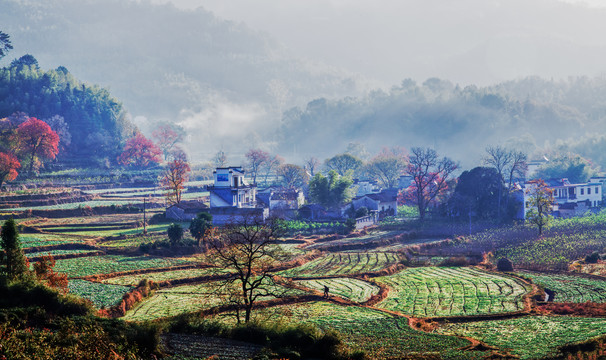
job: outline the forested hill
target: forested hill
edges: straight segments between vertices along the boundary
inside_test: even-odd
[[[157,5],[147,1],[103,0],[2,0],[0,19],[3,31],[11,36],[14,49],[4,62],[27,53],[35,55],[42,67],[65,66],[79,78],[111,89],[112,93],[123,102],[133,116],[142,115],[150,118],[175,120],[182,110],[197,112],[203,110],[218,97],[234,103],[258,103],[276,111],[298,104],[302,104],[318,96],[343,96],[357,92],[357,81],[341,71],[290,56],[287,51],[269,37],[240,24],[220,19],[201,8],[194,11],[180,10],[171,5]]]
[[[430,79],[421,84],[408,80],[388,91],[375,91],[363,97],[335,100],[319,99],[309,102],[305,108],[293,108],[285,113],[278,137],[281,152],[287,156],[295,154],[300,157],[343,152],[349,142],[360,142],[374,152],[384,146],[431,146],[468,166],[474,166],[478,164],[486,146],[500,144],[510,145],[532,154],[556,151],[574,151],[606,169],[606,78],[583,78],[560,81],[549,81],[538,78],[528,78],[499,84],[495,86],[483,88],[472,86],[462,88],[444,80]]]
[[[133,135],[135,128],[129,119],[120,102],[110,95],[108,90],[80,82],[63,66],[47,71],[41,69],[33,56],[29,55],[13,61],[10,66],[0,68],[0,118],[19,116],[17,113],[38,118],[54,125],[60,130],[60,140],[61,150],[58,157],[63,160],[72,160],[75,156],[87,165],[93,165],[92,159],[100,160],[104,163],[113,163],[124,145],[125,140]]]

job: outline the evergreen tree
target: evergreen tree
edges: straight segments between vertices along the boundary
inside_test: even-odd
[[[2,262],[4,263],[4,272],[9,279],[15,279],[20,278],[27,274],[29,267],[29,263],[21,248],[18,231],[14,220],[12,217],[5,221],[1,231],[1,244],[4,251]]]

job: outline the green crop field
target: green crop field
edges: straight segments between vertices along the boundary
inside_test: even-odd
[[[68,240],[64,237],[59,235],[39,234],[35,235],[37,236],[23,235],[20,236],[20,241],[23,248],[29,248],[34,247],[54,245],[71,243],[77,240],[71,239]]]
[[[298,281],[298,283],[306,287],[323,292],[324,286],[329,287],[329,294],[338,296],[356,302],[363,302],[369,299],[373,295],[377,294],[381,290],[377,286],[362,280],[347,278],[332,278],[330,279],[319,279]]]
[[[214,274],[218,271],[215,269],[197,269],[174,270],[170,271],[148,273],[144,274],[138,274],[116,277],[104,280],[103,283],[122,285],[137,285],[141,280],[146,279],[157,282],[184,279]]]
[[[127,205],[135,205],[141,203],[141,201],[134,202],[132,201],[110,200],[93,200],[89,201],[62,204],[51,205],[28,207],[23,207],[11,209],[11,211],[16,211],[37,210],[58,210],[75,209],[81,207],[87,207],[109,206],[114,205],[118,206]]]
[[[470,268],[422,267],[406,269],[394,275],[377,278],[377,281],[388,285],[391,289],[387,298],[376,306],[378,307],[418,316],[451,316],[484,314],[510,312],[523,309],[523,295],[532,289],[517,279],[489,273]]]
[[[160,290],[128,312],[122,319],[127,320],[135,321],[150,320],[166,317],[174,316],[185,313],[193,312],[209,308],[221,304],[222,300],[218,295],[214,293],[213,288],[209,283],[194,285],[186,285]]]
[[[150,320],[182,314],[210,308],[225,303],[225,297],[216,283],[211,282],[192,285],[185,285],[162,289],[127,313],[124,319],[133,321]],[[281,290],[290,295],[299,294],[303,293],[300,291],[276,287],[272,291]],[[268,300],[274,298],[269,296],[258,297],[257,301]]]
[[[132,287],[98,283],[77,279],[71,279],[68,284],[69,292],[84,298],[91,300],[95,307],[100,308],[112,306],[116,304],[122,299],[123,295],[132,289]]]
[[[54,271],[66,274],[70,277],[82,277],[97,274],[105,274],[124,271],[142,269],[164,267],[187,264],[192,262],[184,259],[168,258],[162,258],[150,256],[129,256],[107,255],[96,256],[57,260]]]
[[[266,309],[259,309],[255,316],[260,321],[266,320],[281,321],[287,324],[296,323],[310,323],[316,325],[325,330],[334,330],[341,334],[345,345],[350,351],[361,350],[366,351],[368,359],[401,359],[412,355],[423,356],[429,359],[479,359],[487,354],[479,351],[467,352],[456,350],[470,344],[467,340],[414,330],[409,327],[407,318],[397,317],[372,309],[354,306],[342,306],[335,304],[323,302],[313,302],[280,306]],[[223,320],[228,322],[228,317]]]
[[[480,340],[490,345],[505,349],[510,349],[513,354],[519,356],[523,359],[534,359],[555,355],[556,347],[586,340],[598,336],[606,334],[606,318],[586,318],[558,316],[554,317],[543,316],[539,317],[533,316],[513,319],[463,323],[446,325],[438,331],[442,333],[469,336]]]
[[[364,252],[359,253],[349,252],[343,252],[341,253],[331,253],[321,258],[316,259],[299,267],[282,272],[281,275],[291,277],[307,277],[356,274],[379,271],[399,262],[401,257],[396,253]]]
[[[59,255],[74,254],[80,254],[82,255],[96,252],[96,250],[85,249],[82,249],[78,250],[52,250],[37,252],[29,253],[25,255],[29,258],[50,255],[55,256]]]
[[[559,274],[552,274],[529,272],[521,272],[520,274],[531,279],[536,283],[554,292],[555,296],[551,301],[558,302],[566,302],[581,303],[589,301],[591,302],[602,303],[606,302],[606,280],[591,279],[579,276]]]

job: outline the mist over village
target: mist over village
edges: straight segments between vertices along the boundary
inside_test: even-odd
[[[389,360],[402,359],[606,359],[606,37],[606,5],[598,0],[438,0],[370,1],[356,0],[1,0],[0,9],[0,360],[27,359],[231,359]]]

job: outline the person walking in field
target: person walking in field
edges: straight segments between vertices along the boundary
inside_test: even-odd
[[[325,284],[324,289],[324,298],[328,298],[329,296],[329,289]]]

